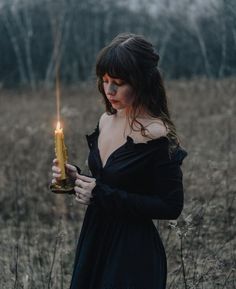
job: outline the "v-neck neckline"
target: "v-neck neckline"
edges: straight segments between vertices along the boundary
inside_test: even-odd
[[[167,146],[167,149],[168,148],[170,144],[170,139],[166,136],[161,136],[157,138],[148,140],[147,142],[141,142],[135,143],[133,138],[131,136],[127,135],[126,137],[126,141],[112,152],[107,159],[105,164],[103,165],[98,144],[98,138],[100,133],[99,128],[99,123],[97,123],[97,125],[95,129],[92,133],[88,134],[86,134],[86,136],[90,150],[94,144],[94,148],[96,152],[96,157],[100,167],[102,171],[103,170],[108,166],[115,154],[122,150],[125,147],[129,147],[137,149],[152,147]],[[173,154],[172,158],[176,158],[178,160],[187,155],[187,153],[184,148],[182,148],[179,144],[174,153]],[[170,156],[170,151],[169,153],[169,158]]]
[[[105,169],[108,164],[108,163],[113,156],[124,147],[127,146],[128,143],[132,143],[134,144],[133,140],[130,136],[126,136],[126,141],[121,145],[111,152],[107,159],[106,160],[105,164],[103,164],[101,156],[100,151],[98,144],[99,133],[99,129],[97,134],[96,141],[96,148],[98,153],[100,164],[103,170]]]
[[[112,152],[107,159],[105,164],[102,163],[100,152],[98,145],[98,140],[100,132],[99,129],[99,121],[93,133],[86,135],[90,149],[92,145],[95,141],[95,149],[97,153],[98,157],[99,164],[102,170],[104,170],[108,165],[115,154],[125,147],[129,145],[135,148],[146,148],[151,145],[154,145],[159,143],[162,144],[169,143],[169,140],[167,136],[161,136],[157,138],[148,140],[147,142],[141,142],[135,143],[133,138],[131,136],[127,135],[126,137],[126,141]]]
[[[98,139],[100,134],[99,127],[99,122],[94,132],[96,139],[96,148],[100,164],[101,167],[103,171],[108,165],[113,156],[119,151],[125,147],[129,145],[131,145],[134,147],[145,147],[145,148],[149,145],[154,144],[160,141],[169,142],[169,140],[167,136],[161,136],[157,138],[148,140],[147,142],[141,142],[135,143],[133,138],[131,136],[127,135],[126,137],[126,141],[121,145],[111,152],[106,161],[104,165],[101,158],[100,150],[98,144]]]

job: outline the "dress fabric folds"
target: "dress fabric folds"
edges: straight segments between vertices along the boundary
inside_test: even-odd
[[[78,241],[70,289],[166,289],[167,265],[165,250],[158,231],[153,222],[156,218],[169,220],[178,218],[183,208],[184,199],[181,166],[183,160],[187,155],[186,150],[179,146],[170,154],[169,149],[169,140],[165,136],[151,140],[146,143],[135,143],[131,137],[127,136],[126,142],[112,153],[103,168],[98,146],[99,124],[90,135],[86,135],[89,148],[88,164],[92,175],[96,180],[96,185],[92,192],[92,199],[86,210],[83,223]]]

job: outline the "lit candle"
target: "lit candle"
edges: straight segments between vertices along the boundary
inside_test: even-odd
[[[58,165],[61,170],[61,176],[60,180],[65,180],[66,178],[65,163],[66,165],[67,159],[67,152],[66,147],[64,141],[64,137],[63,130],[60,126],[60,122],[58,120],[57,125],[55,132],[55,149],[56,157],[58,161]]]

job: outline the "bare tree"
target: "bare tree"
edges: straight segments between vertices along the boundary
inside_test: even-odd
[[[64,51],[66,42],[68,37],[70,25],[70,19],[71,18],[67,17],[69,6],[65,1],[61,0],[56,3],[53,2],[47,3],[48,16],[50,20],[51,24],[51,36],[53,43],[53,48],[49,62],[47,67],[45,76],[44,83],[46,87],[52,87],[55,77],[55,72],[57,64],[61,63],[62,56]]]
[[[18,40],[17,34],[15,30],[15,26],[14,23],[12,23],[10,19],[12,19],[10,10],[5,8],[3,12],[2,13],[1,17],[4,24],[8,33],[13,49],[15,53],[19,71],[20,79],[21,84],[26,85],[28,81],[27,82],[27,77],[26,70],[24,62],[23,54],[20,48],[20,44]]]
[[[16,27],[18,28],[18,32],[21,37],[22,38],[25,52],[27,70],[28,72],[28,76],[31,88],[34,92],[36,89],[36,83],[33,66],[32,60],[31,47],[31,41],[33,34],[32,20],[31,18],[30,7],[28,3],[21,7],[21,10],[19,10],[19,6],[15,5],[13,6],[11,10],[13,18],[16,22]],[[23,15],[20,15],[20,11],[21,13]]]

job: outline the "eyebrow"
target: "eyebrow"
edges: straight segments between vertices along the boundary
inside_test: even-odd
[[[124,80],[118,77],[104,76],[101,78],[107,78],[107,77],[111,78],[115,80],[124,81]]]

